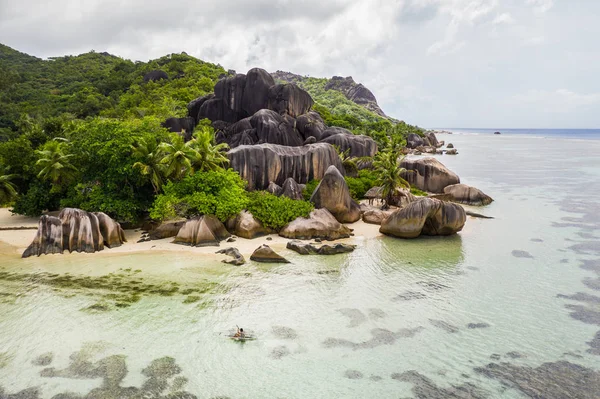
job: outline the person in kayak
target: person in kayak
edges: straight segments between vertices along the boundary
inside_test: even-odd
[[[237,330],[237,331],[234,336],[234,338],[245,338],[245,333],[243,329],[238,327]]]

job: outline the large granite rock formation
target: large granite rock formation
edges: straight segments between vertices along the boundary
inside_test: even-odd
[[[287,115],[281,115],[272,110],[263,109],[255,113],[250,119],[250,123],[252,127],[256,132],[257,142],[283,145],[288,146],[302,146],[304,141],[303,137],[295,127],[296,121]]]
[[[407,137],[407,142],[406,147],[413,149],[416,149],[417,147],[421,147],[425,145],[425,143],[424,139],[420,136],[414,133],[410,133]]]
[[[287,84],[276,84],[269,88],[268,95],[268,108],[277,112],[280,114],[286,114],[294,118],[307,113],[311,108],[314,102],[310,95],[304,90],[294,84],[285,83]]]
[[[157,240],[167,238],[176,237],[180,229],[185,225],[186,221],[179,221],[177,222],[173,222],[163,223],[154,229],[149,232],[149,238],[152,240]]]
[[[424,133],[425,137],[428,139],[429,145],[437,148],[441,147],[443,144],[444,143],[440,143],[434,133],[429,131]]]
[[[187,141],[191,140],[196,124],[195,118],[190,117],[186,117],[182,118],[169,118],[165,120],[162,124],[162,126],[168,129],[172,132],[181,134],[183,138]]]
[[[251,116],[264,109],[270,109],[281,115],[286,114],[294,118],[308,112],[313,104],[313,100],[307,92],[293,84],[276,84],[271,75],[263,69],[253,68],[246,74],[237,74],[221,78],[215,86],[213,97],[207,96],[197,98],[188,104],[188,115],[196,120],[207,118],[213,121],[223,121],[229,123],[234,123]]]
[[[361,105],[373,112],[381,116],[386,117],[385,113],[381,110],[373,93],[367,88],[361,84],[356,83],[351,76],[345,78],[337,76],[333,76],[325,86],[325,90],[329,90],[334,89],[342,92],[349,99],[357,104]]]
[[[290,263],[289,261],[281,256],[271,249],[268,245],[264,244],[255,250],[251,256],[250,259],[257,262],[264,263]]]
[[[145,74],[143,78],[144,82],[156,81],[163,80],[163,79],[168,80],[169,78],[168,74],[165,72],[161,70],[154,70]]]
[[[411,203],[406,207],[396,211],[383,221],[381,225],[380,232],[384,234],[402,238],[414,238],[420,235],[451,235],[461,231],[466,221],[466,214],[464,208],[459,205],[430,198],[424,198]]]
[[[469,205],[480,206],[488,205],[494,200],[479,189],[463,184],[454,184],[456,185],[451,185],[444,188],[444,193],[447,198],[451,201]]]
[[[345,77],[334,76],[329,80],[325,86],[325,90],[335,90],[341,92],[350,100],[381,116],[386,117],[385,113],[381,110],[373,93],[367,88],[361,84],[357,84],[352,77]],[[293,83],[301,84],[306,78],[302,76],[288,72],[278,71],[272,74],[277,80]]]
[[[337,168],[332,165],[327,170],[321,181],[311,196],[310,201],[314,203],[316,208],[325,208],[341,223],[352,223],[357,221],[361,218],[360,206],[351,197],[348,186],[343,176]]]
[[[220,131],[224,134],[218,137],[218,142],[226,142],[231,148],[235,148],[241,145],[250,145],[267,143],[288,146],[302,146],[304,143],[304,139],[300,132],[296,129],[296,120],[287,115],[281,115],[272,110],[264,109],[258,111],[252,116],[226,126]]]
[[[239,173],[248,182],[248,190],[262,190],[267,188],[271,182],[281,185],[290,177],[300,184],[304,184],[311,180],[322,179],[328,167],[332,165],[343,171],[343,167],[336,151],[330,144],[318,143],[301,147],[288,147],[270,144],[264,144],[249,146],[240,146],[229,151],[227,155],[230,161],[230,166]]]
[[[65,208],[59,213],[58,217],[61,221],[63,225],[63,247],[70,252],[74,251],[91,253],[102,250],[104,245],[104,241],[100,231],[99,222],[97,216],[89,212],[74,208]]]
[[[103,212],[95,212],[94,214],[98,218],[99,228],[103,239],[104,245],[109,248],[118,247],[122,245],[126,241],[124,232],[119,223],[115,221]]]
[[[93,213],[74,208],[65,208],[59,213],[58,217],[43,215],[40,219],[36,236],[22,256],[24,258],[35,255],[58,253],[63,253],[64,250],[91,253],[103,250],[105,245],[109,248],[119,246],[126,241],[123,230],[119,224],[103,213]]]
[[[231,236],[224,226],[215,216],[209,215],[204,215],[202,216],[188,220],[182,228],[179,231],[173,243],[200,247],[205,246],[219,246],[219,242]]]
[[[313,137],[318,141],[322,139],[323,132],[327,129],[326,124],[318,113],[314,111],[307,112],[309,113],[298,116],[296,120],[297,122],[296,126],[305,139]]]
[[[248,239],[251,239],[262,236],[275,233],[274,230],[264,227],[261,222],[254,218],[250,212],[246,211],[241,211],[239,214],[231,218],[227,222],[227,228],[229,232],[237,236]]]
[[[321,136],[326,137],[320,141],[325,142],[336,146],[343,152],[349,149],[349,156],[354,157],[373,157],[377,152],[377,144],[372,138],[362,135],[355,135],[343,128],[327,128]]]
[[[448,169],[440,162],[433,158],[420,158],[418,159],[404,159],[401,163],[401,167],[405,168],[408,172],[403,172],[402,177],[408,181],[411,185],[415,186],[421,190],[436,193],[442,193],[446,186],[452,185],[460,183],[460,177]]]
[[[347,227],[337,221],[327,209],[315,209],[310,213],[308,218],[299,217],[285,226],[280,230],[279,235],[286,238],[295,239],[311,239],[318,238],[332,241],[337,239],[350,237],[351,230]]]
[[[63,253],[63,238],[62,223],[59,218],[52,216],[42,215],[38,224],[38,229],[35,238],[22,255],[22,258],[26,258],[32,256],[39,256],[43,254],[50,254]]]
[[[204,103],[208,100],[212,99],[216,96],[212,93],[201,97],[199,97],[193,100],[187,105],[188,113],[188,117],[192,117],[195,121],[196,125],[200,120],[201,118],[199,114],[200,113],[200,109]]]
[[[252,68],[246,75],[246,80],[244,88],[244,94],[242,100],[242,108],[247,115],[253,115],[260,110],[268,107],[269,91],[271,86],[275,85],[275,82],[273,78],[268,72],[263,69],[257,68]]]

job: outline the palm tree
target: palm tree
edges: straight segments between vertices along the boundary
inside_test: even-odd
[[[139,169],[141,174],[149,178],[150,181],[156,194],[158,194],[161,189],[164,182],[166,167],[161,161],[163,156],[155,139],[150,138],[148,139],[143,139],[135,143],[131,146],[134,157],[141,160],[133,164],[133,168]]]
[[[346,173],[350,177],[354,177],[358,176],[358,172],[360,167],[370,162],[372,162],[373,158],[367,156],[363,157],[358,157],[350,156],[350,147],[346,151],[342,151],[338,146],[334,145]]]
[[[160,163],[165,166],[165,171],[164,175],[175,180],[179,180],[194,171],[193,165],[196,161],[198,155],[189,142],[185,144],[183,137],[175,133],[176,134],[171,135],[171,143],[165,142],[161,143],[158,147],[163,154]]]
[[[196,156],[192,163],[193,171],[204,171],[209,170],[214,171],[230,163],[224,152],[230,147],[224,143],[214,145],[214,134],[211,129],[203,126],[200,130],[195,133],[192,140],[186,144],[196,152]]]
[[[15,185],[10,181],[17,176],[14,174],[8,174],[8,169],[7,167],[1,175],[0,173],[0,205],[9,203],[14,200],[17,196],[17,189]]]
[[[374,162],[373,166],[378,175],[377,183],[381,188],[381,198],[385,201],[384,208],[389,208],[393,196],[397,189],[403,187],[410,188],[410,184],[400,175],[407,170],[400,166],[401,159],[400,154],[396,151],[388,150],[378,153]]]
[[[37,150],[38,159],[35,165],[39,168],[38,178],[49,181],[55,186],[60,186],[68,182],[74,177],[77,170],[69,161],[75,155],[66,153],[66,144],[64,139],[55,139],[47,142],[44,146],[42,150]]]

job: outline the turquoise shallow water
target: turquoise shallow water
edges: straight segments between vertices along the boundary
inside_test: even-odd
[[[74,263],[67,255],[3,261],[3,270],[14,276],[41,263],[77,275],[78,268],[94,268],[101,277],[103,269],[118,263],[125,278],[155,285],[171,279],[185,286],[208,281],[217,285],[208,293],[198,294],[199,302],[183,303],[186,295],[146,295],[130,306],[102,311],[81,311],[98,300],[98,294],[84,289],[60,288],[40,282],[41,275],[34,273],[23,279],[0,278],[0,384],[6,394],[37,386],[37,396],[47,399],[64,392],[83,395],[97,387],[96,397],[113,397],[106,386],[139,387],[148,395],[185,390],[199,398],[352,398],[449,397],[450,387],[471,384],[492,398],[526,398],[524,391],[473,370],[493,362],[535,367],[543,363],[564,360],[598,371],[600,358],[589,344],[600,327],[595,315],[600,311],[598,302],[567,299],[558,295],[598,295],[594,271],[581,269],[581,260],[600,258],[597,231],[599,225],[597,197],[600,192],[600,141],[545,139],[523,136],[439,135],[458,148],[460,156],[440,156],[440,160],[461,176],[462,182],[478,187],[496,199],[492,205],[474,210],[496,218],[491,220],[469,218],[465,230],[455,237],[398,240],[386,237],[364,240],[352,254],[329,257],[305,257],[285,251],[292,264],[280,266],[249,264],[237,269],[183,253],[78,258]],[[237,324],[250,330],[260,339],[242,344],[226,339],[226,333]],[[147,368],[155,359],[170,357],[179,367],[171,366]],[[53,359],[48,365],[34,365],[31,361],[51,351]],[[178,268],[161,275],[133,271],[142,265],[144,270]],[[107,373],[89,371],[100,364]]]

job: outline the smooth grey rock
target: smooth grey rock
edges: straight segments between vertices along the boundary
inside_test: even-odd
[[[179,231],[173,243],[198,247],[207,246],[219,246],[220,241],[227,239],[231,236],[222,223],[214,215],[205,215],[188,220]]]
[[[448,169],[440,162],[434,158],[421,158],[417,159],[404,159],[401,163],[401,167],[407,169],[407,172],[402,173],[402,177],[406,179],[411,185],[415,186],[421,190],[434,193],[443,193],[444,188],[448,186],[460,183],[460,178],[454,173]]]
[[[239,173],[244,180],[248,181],[248,190],[265,190],[271,182],[282,185],[286,179],[292,177],[298,184],[305,184],[309,181],[322,179],[327,169],[332,165],[339,169],[343,168],[338,155],[333,146],[324,142],[300,147],[292,147],[270,144],[264,144],[249,146],[241,146],[229,151],[227,155],[230,161],[230,166]]]
[[[223,263],[229,264],[237,266],[240,266],[246,263],[244,258],[241,254],[238,249],[231,247],[229,248],[220,250],[215,253],[220,254],[222,254],[227,255],[232,257],[234,259],[228,260],[222,260]]]
[[[349,237],[351,232],[349,228],[338,222],[328,210],[324,209],[315,209],[310,214],[308,218],[298,218],[291,222],[279,231],[279,235],[286,238],[295,239],[303,239],[308,240],[318,238],[329,240],[334,240]]]
[[[227,222],[227,228],[230,233],[246,239],[252,239],[274,233],[276,232],[274,230],[264,227],[262,223],[252,216],[254,215],[247,211],[241,211],[239,214],[231,218]]]
[[[476,206],[480,206],[489,205],[493,200],[492,198],[484,193],[480,190],[476,188],[469,186],[465,184],[453,184],[455,185],[446,186],[443,191],[445,195],[447,195],[452,202],[456,202],[464,204]]]
[[[251,256],[250,259],[257,262],[264,263],[290,263],[289,261],[276,253],[267,245],[265,244],[256,249]]]
[[[281,195],[289,198],[295,200],[303,200],[302,190],[297,182],[293,178],[289,178],[285,180],[285,181],[282,187]]]
[[[341,223],[352,223],[357,221],[361,218],[360,206],[351,197],[348,186],[338,168],[332,165],[327,170],[321,181],[311,196],[310,201],[314,203],[316,208],[324,208],[330,211],[333,216]]]
[[[384,234],[402,238],[414,238],[420,235],[450,235],[461,231],[466,221],[466,214],[464,209],[459,205],[430,198],[422,198],[401,209],[396,211],[381,223],[381,227],[379,231]]]

